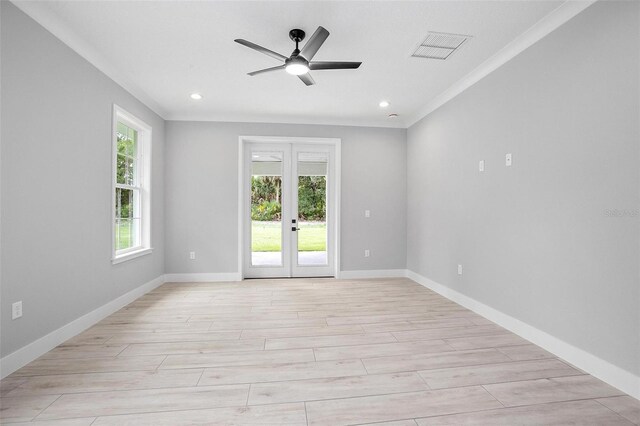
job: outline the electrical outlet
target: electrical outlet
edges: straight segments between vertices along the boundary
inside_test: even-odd
[[[485,162],[484,160],[480,160],[479,163],[479,172],[484,172],[485,170]]]
[[[370,210],[365,210],[365,218],[369,218],[370,216]]]
[[[364,252],[364,257],[370,257],[370,251],[369,249],[365,249]]]
[[[191,260],[195,260],[196,258],[196,253],[195,251],[191,251],[189,254],[190,261]]]
[[[505,164],[508,168],[509,167],[512,165],[512,155],[511,153],[507,153],[505,156]]]
[[[19,301],[12,304],[12,320],[22,317],[22,301]]]
[[[463,268],[461,264],[458,264],[457,269],[457,271],[458,275],[462,275],[463,273]]]

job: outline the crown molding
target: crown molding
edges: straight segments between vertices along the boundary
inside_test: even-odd
[[[304,117],[278,116],[259,114],[209,113],[171,113],[162,107],[150,95],[114,66],[93,47],[74,32],[54,13],[49,10],[44,3],[24,0],[10,0],[14,5],[99,70],[165,120],[172,121],[193,121],[238,122],[317,125],[393,128],[407,129],[406,123],[400,118],[396,119],[365,119],[333,117]]]
[[[74,32],[57,16],[39,2],[12,0],[13,4],[29,16],[103,73],[164,119],[176,121],[206,121],[272,123],[394,128],[407,129],[482,79],[593,4],[597,0],[568,0],[562,4],[472,71],[414,113],[404,118],[383,123],[378,120],[329,118],[293,118],[289,116],[275,117],[260,115],[226,114],[203,114],[196,116],[189,114],[171,114],[163,108],[147,93]]]
[[[411,127],[419,121],[463,92],[488,75],[568,21],[594,3],[597,0],[567,0],[519,36],[464,77],[455,83],[416,112],[407,119],[407,127]]]
[[[12,0],[12,4],[30,17],[83,58],[157,114],[164,119],[167,113],[150,95],[143,90],[129,78],[115,67],[93,47],[74,32],[55,14],[48,10],[44,4],[39,2]]]
[[[316,118],[308,117],[295,117],[284,115],[278,115],[218,113],[182,114],[170,114],[164,119],[168,121],[190,121],[213,122],[242,123],[257,123],[268,124],[301,125],[339,126],[350,127],[366,127],[383,128],[406,129],[406,123],[400,120],[396,119],[373,120],[369,119],[343,119],[336,117],[320,117]]]

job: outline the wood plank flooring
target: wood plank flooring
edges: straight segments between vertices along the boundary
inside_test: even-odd
[[[625,425],[640,424],[640,402],[620,392],[510,332],[405,278],[368,280],[302,279],[282,280],[251,280],[238,283],[167,283],[0,381],[0,422],[4,424],[75,425],[352,425],[405,426],[459,424],[566,424]]]

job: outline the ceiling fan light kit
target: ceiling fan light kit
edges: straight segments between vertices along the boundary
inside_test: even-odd
[[[315,84],[315,82],[309,73],[310,70],[357,69],[362,62],[312,62],[312,59],[330,34],[326,29],[320,26],[313,34],[301,50],[299,48],[299,44],[305,37],[305,32],[300,29],[292,29],[289,33],[289,38],[297,44],[291,56],[287,57],[278,53],[243,39],[236,39],[235,42],[284,62],[282,65],[256,71],[248,73],[249,77],[264,73],[284,69],[287,73],[298,76],[307,86]]]
[[[309,67],[308,62],[301,57],[297,56],[298,57],[290,58],[285,61],[286,66],[285,67],[286,72],[293,75],[301,75],[306,73],[309,71]]]

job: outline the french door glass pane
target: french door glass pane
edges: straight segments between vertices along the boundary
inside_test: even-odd
[[[252,152],[251,199],[251,265],[256,266],[282,266],[283,262],[282,251],[283,230],[282,219],[282,192],[283,152]]]
[[[321,152],[313,153],[299,153],[297,160],[298,175],[297,179],[298,195],[298,229],[297,234],[298,244],[297,263],[304,266],[328,264],[327,249],[327,186],[328,164],[328,154]]]
[[[116,250],[123,250],[139,246],[141,243],[141,233],[139,207],[139,190],[133,189],[116,188],[115,203],[115,231]]]

